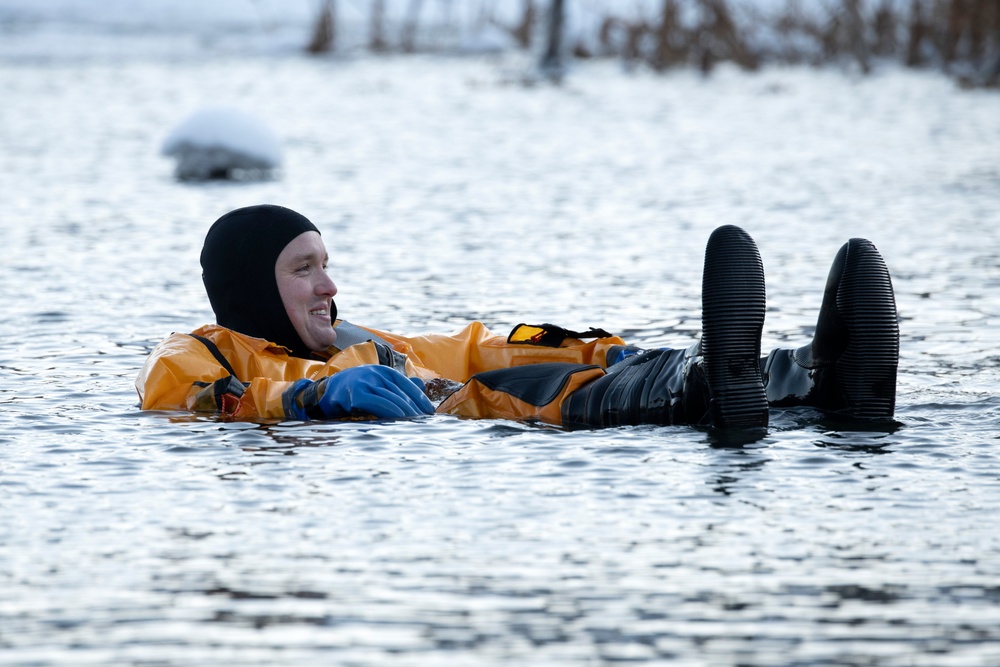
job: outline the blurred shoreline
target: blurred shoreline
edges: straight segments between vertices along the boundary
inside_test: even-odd
[[[832,0],[823,3],[800,0],[638,0],[628,3],[599,0],[381,0],[290,0],[146,1],[139,7],[125,0],[107,0],[99,4],[90,0],[0,0],[0,61],[72,58],[203,57],[234,55],[310,54],[315,57],[424,53],[482,55],[520,52],[538,63],[562,70],[576,60],[607,59],[619,61],[628,69],[642,67],[657,72],[690,67],[707,74],[724,62],[751,71],[771,64],[843,67],[866,74],[879,67],[896,65],[944,72],[967,88],[1000,88],[1000,3],[995,0]],[[552,18],[561,15],[554,32]]]

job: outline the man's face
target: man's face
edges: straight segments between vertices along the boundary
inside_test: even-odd
[[[325,246],[319,233],[310,231],[301,234],[290,242],[279,255],[275,265],[275,275],[278,289],[290,321],[302,340],[309,349],[318,352],[327,349],[337,339],[331,320],[331,305],[333,296],[337,294],[337,288],[326,271],[328,257]]]

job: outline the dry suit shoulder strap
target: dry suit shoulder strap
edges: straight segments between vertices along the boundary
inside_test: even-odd
[[[575,331],[551,324],[532,325],[521,323],[514,327],[508,337],[507,342],[513,344],[533,345],[547,347],[559,347],[566,338],[577,338],[579,339],[612,337],[610,333],[600,328],[591,328],[585,331]]]
[[[214,342],[208,338],[199,335],[193,334],[187,334],[202,343],[210,352],[213,356],[220,364],[231,376],[236,377],[236,373],[232,366]]]

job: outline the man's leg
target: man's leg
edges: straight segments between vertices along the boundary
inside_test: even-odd
[[[767,426],[768,410],[759,361],[765,305],[764,275],[759,254],[751,237],[736,226],[723,226],[713,232],[706,247],[702,294],[703,312],[703,334],[701,343],[690,350],[647,350],[629,356],[606,371],[595,365],[547,364],[499,369],[474,375],[465,386],[442,403],[437,411],[461,416],[534,419],[575,428],[586,428],[642,424],[697,424],[725,428],[754,428]]]
[[[862,420],[889,420],[894,413],[899,352],[899,331],[893,288],[884,260],[870,241],[855,237],[842,246],[832,265],[826,286],[813,341],[797,349],[774,349],[761,363],[769,404],[776,407],[808,406]]]

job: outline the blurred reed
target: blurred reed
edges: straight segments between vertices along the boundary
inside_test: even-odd
[[[659,72],[678,67],[696,67],[706,73],[725,61],[751,71],[766,63],[852,64],[865,74],[880,62],[897,61],[908,67],[941,68],[967,87],[1000,87],[1000,0],[786,0],[768,5],[750,0],[652,0],[646,4],[576,0],[601,17],[590,31],[577,29],[574,35],[566,36],[563,23],[567,14],[580,9],[573,0],[521,0],[516,21],[496,19],[497,1],[479,0],[480,20],[505,30],[520,49],[538,52],[542,67],[551,68],[565,58],[620,58],[631,66],[645,65]],[[443,45],[429,36],[421,47],[418,37],[424,0],[407,0],[395,42],[390,37],[386,0],[368,0],[369,24],[368,48],[373,52],[439,50]],[[307,51],[316,54],[336,50],[336,0],[320,0]],[[448,31],[428,24],[423,32],[439,37]],[[438,0],[449,23],[452,0]]]

